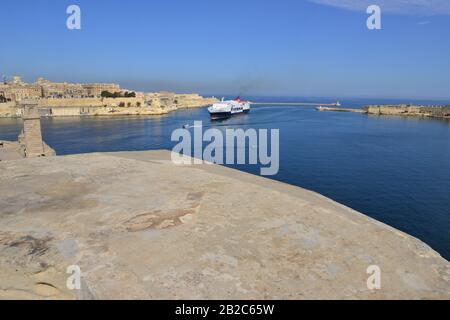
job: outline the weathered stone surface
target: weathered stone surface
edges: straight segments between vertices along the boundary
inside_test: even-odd
[[[0,161],[11,160],[21,159],[25,157],[24,147],[18,142],[12,141],[4,141],[0,140]]]
[[[60,157],[26,159],[0,162],[0,298],[65,299],[132,299],[240,299],[244,298],[257,299],[390,299],[448,299],[450,295],[450,264],[420,241],[317,194],[303,189],[214,165],[174,166],[169,160],[169,151],[79,155]],[[66,286],[66,268],[71,265],[79,265],[82,272],[82,290],[69,291]],[[367,267],[376,264],[381,268],[381,290],[371,291],[367,287]]]
[[[37,157],[41,156],[45,154],[44,145],[42,138],[41,124],[40,120],[40,116],[37,107],[37,103],[25,106],[22,117],[23,121],[23,139],[25,146],[25,151],[26,157]]]
[[[55,151],[46,144],[42,139],[42,135],[40,117],[37,107],[37,103],[34,101],[24,101],[21,110],[23,122],[23,129],[21,133],[18,137],[18,142],[6,141],[0,141],[0,160],[10,160],[24,158],[47,156],[52,156],[56,155]]]
[[[20,116],[18,113],[18,109],[15,102],[10,102],[6,103],[0,103],[0,118],[15,118]]]

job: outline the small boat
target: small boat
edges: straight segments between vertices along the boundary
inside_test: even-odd
[[[225,119],[235,115],[248,113],[250,110],[250,103],[242,101],[238,96],[235,100],[230,100],[224,101],[222,98],[222,101],[214,104],[208,108],[208,112],[209,112],[212,120],[221,119]]]

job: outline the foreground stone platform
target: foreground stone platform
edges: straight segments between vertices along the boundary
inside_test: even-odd
[[[82,155],[5,161],[0,162],[0,298],[6,299],[303,299],[448,299],[450,295],[450,264],[420,241],[317,194],[303,189],[218,166],[174,166],[169,160],[170,154],[166,151]],[[69,265],[79,265],[82,272],[81,290],[70,291],[66,286]],[[367,287],[367,267],[376,264],[381,268],[381,290],[371,291]]]

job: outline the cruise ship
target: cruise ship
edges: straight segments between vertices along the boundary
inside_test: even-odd
[[[214,104],[207,109],[210,114],[212,119],[221,119],[228,118],[235,115],[246,113],[250,112],[250,103],[248,102],[241,101],[240,97],[235,98],[237,99],[231,100],[224,101],[222,98],[222,101]]]

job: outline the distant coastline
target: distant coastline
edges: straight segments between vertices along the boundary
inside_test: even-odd
[[[218,99],[205,97],[195,94],[155,93],[154,98],[150,101],[140,98],[77,98],[55,99],[52,98],[36,100],[41,116],[46,117],[83,116],[104,116],[127,115],[162,115],[177,110],[182,109],[202,107],[215,103]],[[22,114],[22,109],[19,103],[13,102],[0,103],[0,118],[20,118]]]
[[[201,107],[209,105],[219,101],[213,97],[208,98],[195,93],[185,94],[180,94],[172,92],[140,92],[121,88],[119,84],[99,83],[90,84],[68,83],[59,83],[39,78],[33,83],[26,83],[18,76],[14,76],[12,81],[0,83],[0,118],[16,118],[22,116],[21,100],[34,100],[38,105],[40,115],[46,117],[77,116],[101,116],[124,115],[161,115],[180,109]]]

